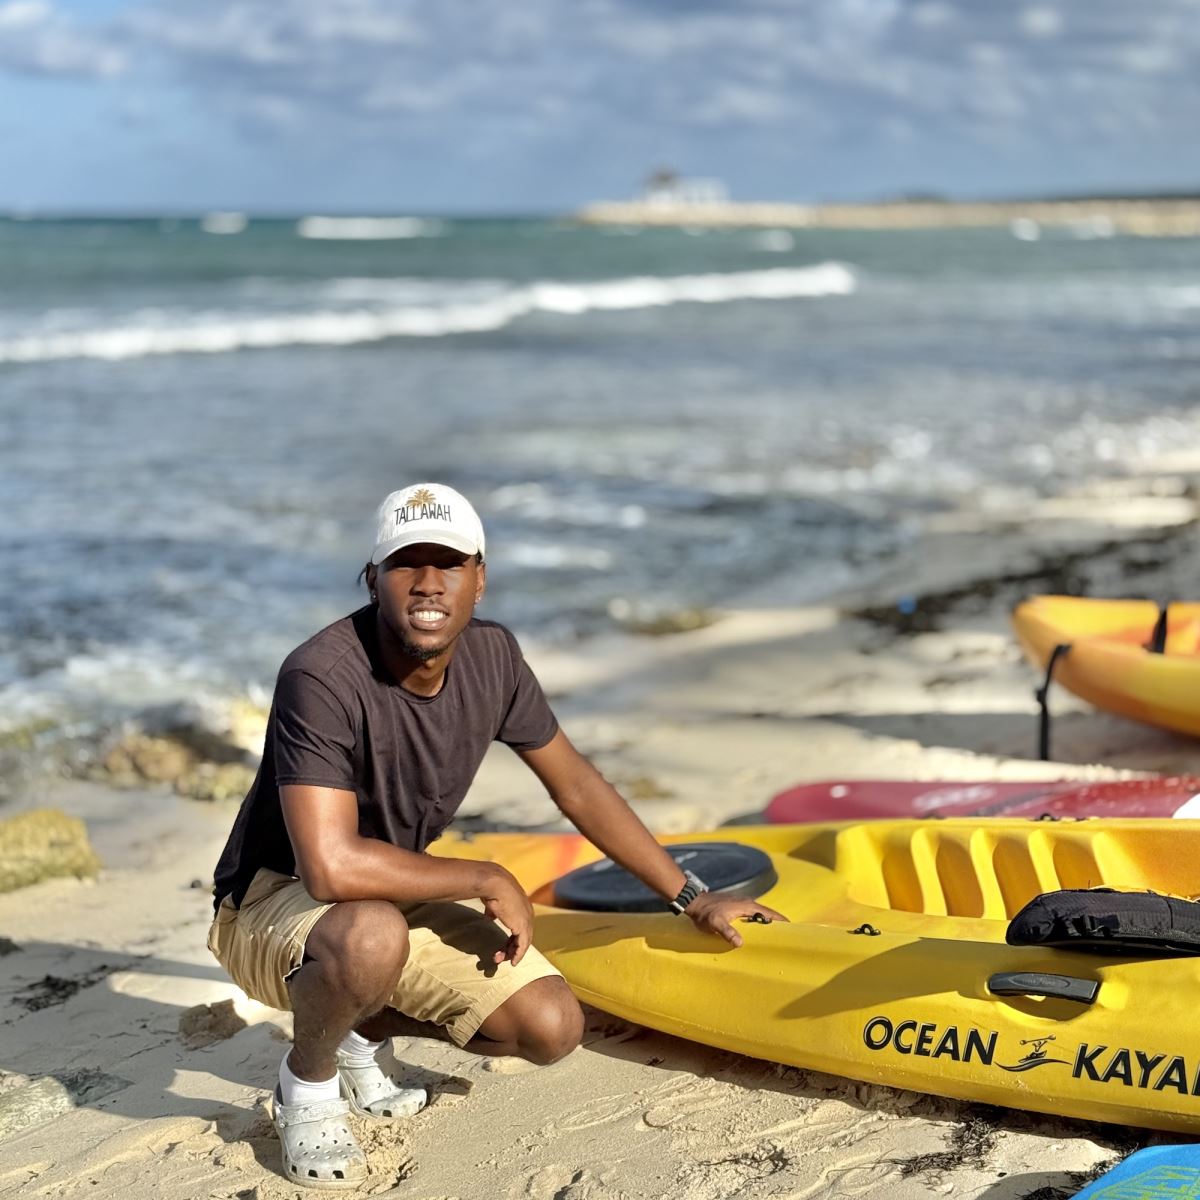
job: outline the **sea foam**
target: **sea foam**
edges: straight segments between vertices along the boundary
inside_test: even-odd
[[[384,218],[309,216],[299,220],[296,225],[296,235],[308,239],[333,240],[390,240],[432,236],[439,236],[442,230],[442,221],[410,217]]]
[[[295,345],[350,345],[403,337],[436,337],[496,330],[536,312],[574,316],[593,311],[619,311],[686,303],[724,303],[745,300],[772,300],[844,295],[856,290],[854,271],[842,263],[828,262],[807,267],[671,277],[634,277],[588,282],[543,281],[486,296],[447,301],[443,303],[404,305],[388,308],[279,313],[271,316],[207,311],[171,324],[156,317],[112,327],[25,334],[0,340],[0,363],[32,363],[74,358],[117,360],[184,353],[218,353]]]

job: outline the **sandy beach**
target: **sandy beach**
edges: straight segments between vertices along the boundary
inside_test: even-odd
[[[1022,594],[1066,587],[1100,595],[1193,595],[1198,546],[1191,474],[1177,465],[1030,508],[934,518],[907,556],[869,588],[814,607],[779,609],[753,596],[703,629],[660,637],[613,635],[565,649],[526,648],[569,734],[627,794],[652,829],[672,832],[708,828],[755,813],[778,789],[803,780],[862,777],[1039,779],[1200,770],[1200,748],[1193,741],[1094,712],[1062,692],[1054,695],[1056,763],[1035,762],[1034,672],[1021,660],[1007,626],[1008,609]],[[0,1196],[276,1200],[300,1194],[279,1175],[279,1149],[263,1106],[289,1035],[289,1017],[247,1000],[206,952],[212,869],[237,805],[186,800],[165,787],[117,788],[102,779],[61,778],[38,785],[21,803],[59,807],[84,818],[104,868],[95,881],[50,880],[0,898]],[[673,1039],[591,1010],[583,1047],[557,1066],[536,1071],[512,1059],[481,1059],[441,1041],[417,1036],[397,1048],[437,1093],[431,1107],[395,1131],[357,1126],[371,1155],[369,1193],[421,1200],[643,1198],[962,1196],[1006,1200],[1070,1196],[1096,1167],[1161,1135],[968,1105],[742,1058]],[[460,814],[466,828],[553,827],[557,814],[514,755],[496,747]]]

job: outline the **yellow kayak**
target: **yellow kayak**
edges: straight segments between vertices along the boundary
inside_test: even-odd
[[[1104,885],[1188,895],[1200,891],[1200,824],[1167,820],[1044,822],[1013,819],[951,819],[740,827],[659,840],[741,844],[766,853],[777,877],[759,899],[790,917],[790,924],[740,924],[745,944],[736,950],[668,912],[571,911],[556,904],[555,881],[601,856],[579,835],[529,834],[446,835],[431,852],[500,862],[511,870],[536,903],[535,945],[560,969],[581,1001],[662,1031],[754,1057],[919,1091],[1025,1109],[1200,1135],[1200,960],[1188,957],[1131,957],[1005,944],[1007,921],[1036,894]]]
[[[1162,652],[1148,650],[1154,638],[1161,610],[1153,601],[1091,599],[1065,596],[1035,596],[1016,607],[1012,621],[1025,654],[1036,665],[1045,671],[1056,646],[1069,644],[1071,648],[1055,664],[1053,680],[1097,707],[1144,722],[1200,736],[1200,603],[1182,603],[1169,605]]]

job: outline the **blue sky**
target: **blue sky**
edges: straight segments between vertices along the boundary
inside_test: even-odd
[[[182,0],[0,0],[0,208],[67,210],[438,211],[565,211],[594,198],[626,197],[656,165],[723,179],[737,199],[870,199],[915,190],[961,197],[1110,190],[1200,190],[1200,0],[908,0]]]

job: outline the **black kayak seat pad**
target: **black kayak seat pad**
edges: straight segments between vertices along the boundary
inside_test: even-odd
[[[755,899],[773,887],[778,878],[770,856],[756,847],[739,842],[680,842],[663,847],[674,861],[703,880],[711,891]],[[640,913],[670,912],[668,902],[610,859],[606,858],[568,872],[553,883],[554,904],[559,907],[584,911]]]

